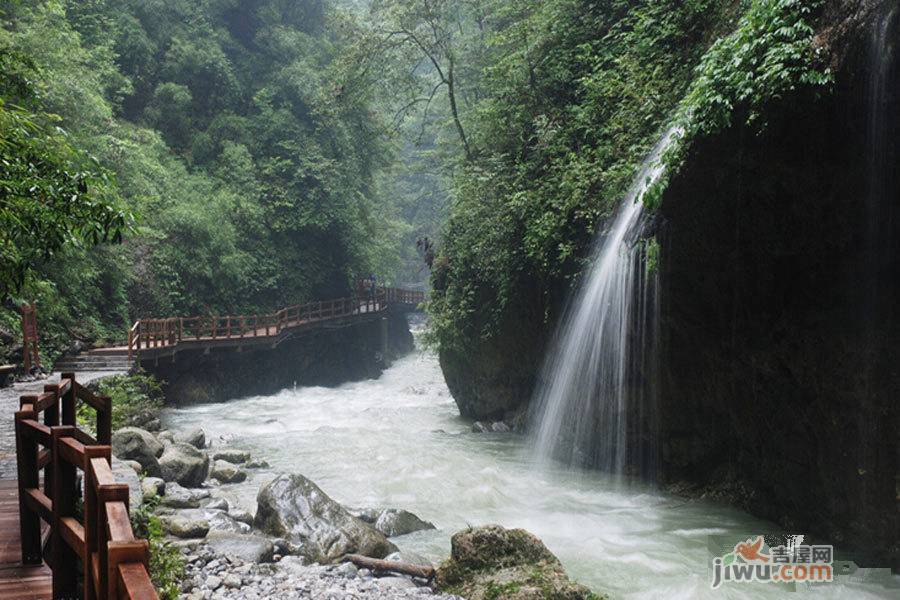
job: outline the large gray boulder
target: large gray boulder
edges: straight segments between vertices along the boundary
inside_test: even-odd
[[[299,553],[310,561],[324,563],[337,561],[346,553],[355,553],[377,558],[382,558],[398,550],[384,535],[366,523],[350,514],[347,510],[328,496],[314,483],[301,475],[282,474],[260,489],[257,499],[258,504],[254,525],[264,532],[277,537],[282,537],[301,546]]]
[[[245,534],[219,530],[211,530],[206,538],[207,544],[215,551],[228,557],[234,557],[246,562],[260,563],[273,561],[274,547],[271,541],[264,537],[250,534]]]
[[[509,597],[518,600],[545,600],[549,599],[586,600],[606,598],[593,593],[587,588],[571,581],[559,561],[537,537],[522,529],[508,529],[495,525],[464,529],[451,537],[451,556],[437,570],[434,582],[436,589],[450,592],[471,600],[489,600],[503,596],[497,596],[498,589],[511,591]]]
[[[184,539],[191,539],[202,538],[206,536],[210,529],[210,525],[205,514],[199,511],[180,511],[169,515],[160,515],[160,521],[165,531],[176,537]]]
[[[200,501],[210,496],[209,490],[200,490],[188,489],[180,485],[176,482],[172,481],[165,484],[163,496],[160,501],[161,505],[173,508],[198,508],[200,505]]]
[[[206,516],[210,526],[210,532],[215,530],[239,533],[249,533],[251,529],[250,525],[238,521],[234,519],[225,511],[206,511]]]
[[[222,460],[215,460],[210,471],[209,476],[217,480],[222,483],[236,483],[244,481],[247,476],[246,472],[235,465],[229,462]]]
[[[113,454],[118,458],[124,460],[132,460],[138,462],[146,473],[151,476],[159,476],[161,471],[158,459],[163,453],[164,447],[149,431],[135,427],[124,427],[113,433],[111,440]]]
[[[435,529],[434,524],[423,520],[411,512],[401,509],[384,509],[375,522],[374,527],[385,535],[391,537],[403,535],[422,530]]]
[[[174,481],[185,487],[199,487],[207,477],[209,469],[209,459],[206,453],[188,444],[181,442],[176,442],[167,446],[159,459],[159,465],[161,473],[161,477],[167,481]]]
[[[143,502],[143,491],[141,481],[137,474],[131,466],[113,456],[111,463],[111,469],[118,483],[127,483],[129,490],[129,505],[133,507],[139,507]]]
[[[204,449],[206,445],[205,433],[200,427],[187,432],[175,434],[173,441],[181,442],[189,444],[199,449]]]
[[[228,447],[214,449],[212,453],[214,460],[220,460],[235,464],[245,463],[250,460],[251,456],[249,452],[241,449]]]

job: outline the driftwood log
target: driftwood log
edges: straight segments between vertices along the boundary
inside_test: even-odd
[[[435,574],[435,569],[430,566],[412,564],[403,562],[382,560],[355,554],[347,554],[341,559],[345,562],[351,562],[359,567],[369,569],[375,572],[393,572],[420,578],[431,581]]]

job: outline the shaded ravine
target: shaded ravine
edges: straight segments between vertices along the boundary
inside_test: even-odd
[[[736,536],[776,529],[741,513],[711,504],[686,501],[648,489],[620,488],[608,477],[594,472],[534,469],[525,440],[512,434],[472,434],[448,392],[434,354],[420,351],[395,362],[380,378],[331,388],[314,387],[285,390],[272,396],[244,398],[227,403],[166,410],[163,421],[178,431],[202,426],[214,443],[228,443],[243,447],[271,463],[271,469],[253,473],[247,482],[222,487],[227,498],[253,512],[257,490],[276,471],[298,472],[312,479],[337,500],[349,506],[403,507],[436,524],[438,529],[393,539],[399,547],[437,561],[448,556],[450,534],[471,524],[495,523],[526,528],[539,536],[559,556],[573,578],[613,597],[721,598],[780,597],[785,590],[766,585],[712,592],[707,573],[707,535],[732,533]],[[843,589],[835,586],[816,593],[815,597],[889,598],[878,587]]]

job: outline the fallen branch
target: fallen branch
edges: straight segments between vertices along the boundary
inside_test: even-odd
[[[346,562],[349,561],[359,567],[369,569],[374,572],[391,572],[403,574],[424,579],[429,581],[435,576],[435,570],[432,566],[416,565],[408,563],[376,559],[356,554],[347,554],[341,559]]]

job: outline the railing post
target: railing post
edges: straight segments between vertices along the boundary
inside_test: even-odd
[[[59,387],[55,385],[44,385],[44,393],[53,393],[54,397],[53,404],[44,411],[44,424],[49,427],[53,427],[59,425],[60,421],[60,400]],[[53,498],[53,488],[55,480],[54,473],[54,464],[52,460],[46,464],[44,471],[44,492],[47,497]]]
[[[42,563],[40,518],[27,504],[25,498],[27,489],[37,489],[39,484],[38,463],[37,464],[38,444],[28,433],[23,423],[25,419],[36,419],[35,413],[30,410],[20,410],[15,413],[15,424],[17,467],[21,557],[23,564],[38,564]]]
[[[127,510],[129,499],[128,485],[123,484],[99,485],[97,497],[97,527],[100,537],[98,547],[100,585],[98,585],[98,598],[111,600],[117,598],[117,582],[113,569],[110,569],[110,541],[108,535],[108,521],[106,507],[107,502],[123,502]]]
[[[110,397],[106,396],[100,396],[99,398],[104,404],[103,410],[96,410],[96,421],[97,443],[103,445],[108,445],[111,443],[112,421],[112,402]]]
[[[91,467],[91,460],[95,458],[102,458],[109,462],[111,457],[111,448],[107,445],[85,447],[84,484],[84,528],[87,560],[84,566],[84,600],[93,600],[101,596],[100,591],[97,586],[94,575],[94,562],[97,561],[97,568],[99,572],[99,556],[94,556],[98,551],[103,534],[98,527],[98,507],[97,484],[93,469]]]
[[[69,379],[71,383],[69,389],[60,397],[62,418],[62,424],[67,425],[76,426],[76,381],[74,373],[65,373],[61,375],[61,379]]]
[[[71,426],[59,426],[51,428],[51,443],[54,479],[52,502],[53,515],[51,556],[53,599],[76,598],[78,593],[76,566],[78,561],[78,554],[63,537],[62,519],[75,516],[76,466],[63,459],[59,449],[60,440],[66,437],[72,437],[75,428]]]

